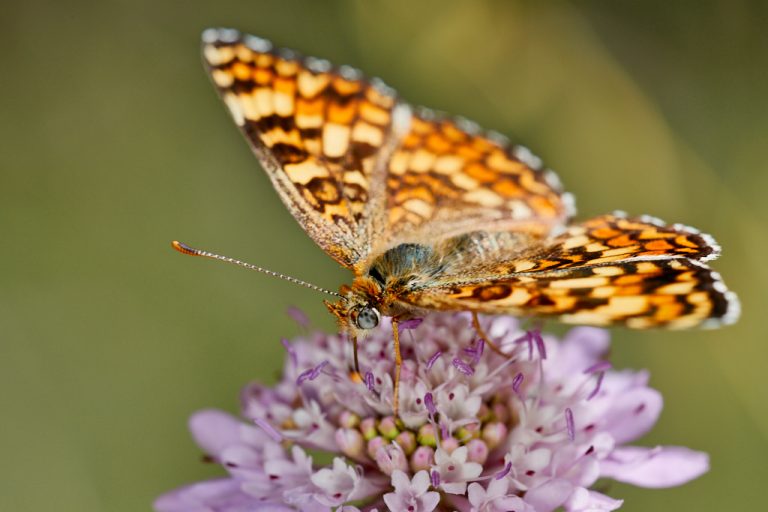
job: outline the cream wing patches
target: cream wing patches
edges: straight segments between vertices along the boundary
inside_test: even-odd
[[[500,261],[488,271],[494,275],[504,275],[521,271],[522,266],[526,272],[547,271],[584,266],[595,266],[614,262],[638,259],[686,258],[703,262],[714,259],[719,255],[720,247],[711,236],[680,224],[666,225],[663,221],[649,216],[629,217],[620,211],[568,226],[560,235],[549,238],[532,239],[527,242],[527,255]]]
[[[679,224],[668,226],[658,219],[646,216],[632,218],[619,212],[570,226],[559,236],[547,237],[526,233],[496,233],[478,232],[456,238],[453,243],[434,246],[444,263],[444,271],[425,286],[413,287],[406,300],[417,306],[441,309],[465,309],[484,312],[553,317],[567,323],[601,325],[619,324],[634,328],[666,327],[682,328],[732,322],[738,315],[738,302],[734,294],[728,291],[718,275],[703,263],[719,255],[719,248],[711,237]]]
[[[423,309],[457,310],[551,317],[569,323],[628,326],[632,328],[714,326],[735,321],[739,313],[737,298],[705,263],[720,254],[714,239],[682,224],[667,225],[651,216],[629,217],[619,212],[568,226],[573,210],[572,195],[563,192],[558,177],[528,150],[463,119],[446,117],[425,109],[414,109],[398,99],[394,91],[376,79],[366,79],[355,69],[272,47],[268,41],[227,29],[210,29],[203,33],[203,56],[213,83],[271,179],[284,203],[312,239],[336,260],[356,273],[352,287],[343,287],[345,299],[330,309],[349,328],[349,307],[356,299],[389,315],[420,314]]]
[[[523,147],[512,145],[497,133],[482,133],[475,124],[462,119],[444,117],[426,109],[418,109],[413,115],[408,133],[404,136],[389,162],[386,186],[388,226],[386,244],[450,236],[474,230],[480,225],[487,230],[514,230],[547,233],[555,226],[563,225],[572,213],[572,202],[569,195],[562,192],[559,182],[553,172],[541,168],[541,161]]]
[[[309,235],[327,252],[343,265],[351,267],[368,256],[370,250],[374,215],[381,215],[381,201],[372,200],[371,177],[379,161],[388,157],[386,148],[392,138],[393,120],[398,104],[393,90],[377,80],[367,80],[350,67],[335,68],[322,59],[304,58],[289,50],[273,48],[268,41],[227,29],[209,29],[203,35],[203,57],[211,77],[235,121],[244,133],[286,205]]]
[[[456,310],[469,310],[486,313],[509,313],[521,316],[551,317],[565,323],[607,326],[618,325],[641,329],[659,327],[678,329],[700,326],[711,327],[735,321],[739,313],[738,301],[733,293],[728,291],[718,275],[702,263],[681,258],[663,260],[627,261],[593,267],[580,267],[546,272],[522,273],[470,283],[445,284],[412,291],[405,300],[417,307]]]

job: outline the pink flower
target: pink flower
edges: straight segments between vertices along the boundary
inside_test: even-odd
[[[394,492],[385,494],[383,497],[385,503],[390,510],[413,512],[431,512],[436,508],[440,500],[440,493],[428,490],[430,485],[430,477],[426,471],[418,471],[411,480],[403,471],[395,471],[392,475],[392,485],[394,488]]]
[[[679,447],[644,448],[626,445],[650,430],[663,408],[660,393],[648,387],[647,372],[615,371],[605,359],[609,343],[607,331],[591,328],[573,328],[561,342],[537,331],[523,332],[512,317],[495,317],[482,320],[487,333],[502,347],[505,357],[483,347],[465,314],[435,314],[405,327],[401,334],[405,360],[402,375],[400,416],[395,418],[392,411],[393,375],[392,335],[387,322],[360,345],[361,383],[349,379],[350,349],[343,337],[313,332],[285,344],[288,355],[282,378],[273,388],[251,383],[242,393],[242,421],[220,411],[200,411],[190,420],[191,433],[208,457],[228,471],[227,477],[191,485],[166,494],[154,503],[158,512],[322,511],[431,510],[545,512],[561,509],[572,512],[615,510],[623,503],[590,489],[600,477],[651,488],[680,485],[703,474],[709,468],[706,454]],[[330,463],[320,463],[311,454],[331,453]]]

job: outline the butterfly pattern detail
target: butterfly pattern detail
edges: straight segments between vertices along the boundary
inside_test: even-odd
[[[377,324],[379,313],[401,320],[439,309],[553,318],[566,323],[627,326],[631,328],[716,326],[735,321],[739,313],[738,300],[706,262],[719,256],[719,247],[711,237],[681,224],[668,225],[650,216],[630,217],[620,211],[575,224],[572,196],[563,190],[558,177],[524,146],[513,144],[497,133],[484,131],[470,121],[410,105],[379,79],[367,79],[356,69],[273,47],[269,41],[228,29],[209,29],[203,33],[203,57],[212,81],[288,209],[311,238],[334,259],[354,273],[353,283],[341,287],[342,300],[326,305],[352,337]]]

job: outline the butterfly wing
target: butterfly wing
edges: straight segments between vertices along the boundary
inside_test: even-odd
[[[492,132],[483,132],[472,122],[457,118],[449,118],[425,109],[416,109],[413,113],[408,134],[401,140],[389,161],[386,179],[386,232],[380,244],[391,247],[401,243],[430,241],[477,230],[479,226],[488,231],[513,231],[546,234],[554,227],[562,226],[573,213],[572,196],[562,191],[558,178],[552,171],[542,167],[541,161],[522,146],[510,144],[503,136]]]
[[[227,29],[208,29],[203,34],[203,57],[208,71],[218,91],[270,178],[284,203],[313,240],[323,249],[344,266],[351,267],[367,257],[374,234],[376,213],[383,210],[383,191],[373,190],[371,177],[377,170],[380,175],[397,136],[398,124],[407,124],[410,116],[408,107],[397,100],[394,91],[378,80],[365,80],[356,70],[347,67],[335,68],[326,61],[302,57],[289,50],[274,49],[268,41]]]
[[[571,227],[557,237],[526,241],[526,249],[505,257],[506,250],[492,251],[481,250],[482,245],[492,246],[488,239],[504,239],[505,235],[482,234],[469,245],[475,247],[476,258],[462,258],[458,264],[447,265],[447,272],[432,282],[415,287],[403,295],[403,300],[415,306],[432,309],[471,310],[480,312],[553,317],[565,323],[604,325],[624,325],[635,328],[665,327],[682,328],[730,323],[738,317],[739,307],[736,296],[726,288],[719,275],[702,262],[716,257],[719,249],[711,237],[681,225],[665,226],[658,220],[646,217],[632,218],[614,214],[599,217]]]
[[[214,84],[272,181],[284,203],[313,240],[340,263],[359,272],[374,256],[399,243],[443,238],[475,229],[480,223],[488,230],[514,230],[544,233],[566,221],[572,211],[571,196],[561,192],[556,175],[541,168],[541,162],[522,146],[512,146],[498,134],[482,133],[472,122],[444,117],[426,109],[414,110],[398,99],[392,89],[375,79],[368,80],[349,67],[335,68],[323,60],[299,57],[294,51],[274,49],[268,41],[227,29],[208,29],[203,36],[203,57]]]

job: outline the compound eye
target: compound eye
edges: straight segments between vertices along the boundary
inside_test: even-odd
[[[379,324],[380,318],[380,314],[377,309],[369,306],[365,306],[360,308],[355,319],[355,323],[358,328],[366,330],[375,328]]]

